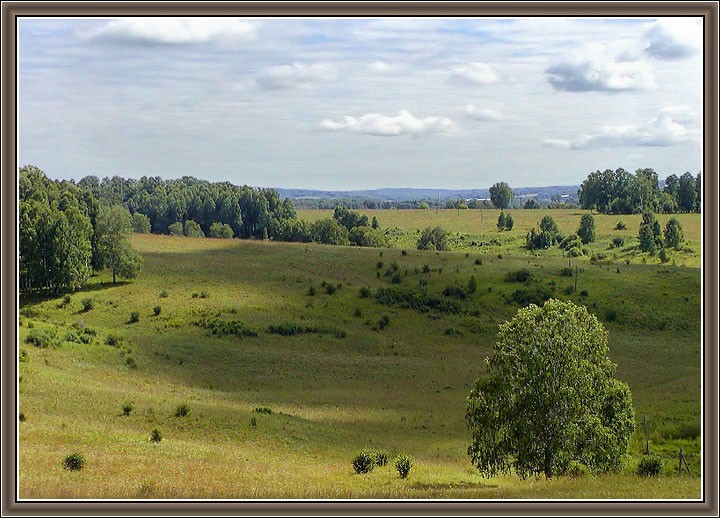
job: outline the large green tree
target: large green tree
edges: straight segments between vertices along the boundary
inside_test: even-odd
[[[97,230],[99,246],[104,266],[111,269],[114,284],[117,277],[128,279],[135,278],[142,269],[143,261],[141,256],[130,246],[130,238],[132,231],[132,220],[129,212],[120,205],[105,209],[99,214]]]
[[[507,183],[503,182],[499,182],[490,187],[489,192],[491,201],[495,208],[502,210],[507,208],[513,196],[513,191]]]
[[[584,307],[551,298],[541,307],[533,304],[519,311],[512,320],[501,325],[493,356],[487,360],[487,375],[477,381],[467,400],[466,421],[473,437],[467,452],[482,475],[491,476],[512,471],[522,477],[543,474],[548,478],[565,473],[573,462],[581,463],[593,472],[608,472],[620,469],[635,427],[634,412],[629,387],[613,377],[616,366],[608,359],[608,341],[607,332],[597,318]]]
[[[580,226],[577,231],[577,234],[580,238],[583,244],[586,244],[595,241],[595,224],[594,219],[591,213],[584,213],[581,218]]]

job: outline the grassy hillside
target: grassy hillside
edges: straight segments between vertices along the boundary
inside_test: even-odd
[[[113,285],[105,272],[69,299],[21,297],[20,338],[20,497],[27,498],[694,498],[700,497],[700,270],[691,265],[694,252],[687,254],[686,264],[590,263],[589,258],[574,260],[579,280],[561,275],[568,260],[550,253],[534,256],[483,250],[443,253],[298,244],[138,235],[132,241],[146,261],[139,279]],[[485,479],[476,474],[465,452],[470,438],[464,422],[465,399],[494,342],[498,324],[512,317],[523,301],[544,295],[574,300],[597,314],[609,330],[611,359],[618,364],[617,376],[630,385],[638,419],[647,414],[652,451],[665,456],[666,475],[647,480],[632,473],[645,447],[639,432],[625,474],[578,479],[521,480],[511,476]],[[426,212],[427,222],[403,212],[380,211],[380,223],[409,230],[435,224],[433,217],[455,232],[495,234],[496,214],[473,227],[466,210],[452,227],[457,211]],[[366,446],[413,454],[417,462],[407,479],[400,479],[391,465],[357,476],[349,463],[355,453]],[[62,458],[77,450],[87,458],[86,468],[75,473],[62,469]],[[672,475],[679,446],[687,453],[694,476]],[[534,211],[515,211],[516,230],[506,234],[523,235]],[[526,268],[532,276],[527,283],[506,282],[507,273]],[[477,290],[463,298],[451,295],[467,285],[471,275],[477,279]],[[700,239],[695,220],[682,221],[688,239]],[[164,437],[158,444],[148,440],[156,427]],[[92,297],[95,306],[85,312],[81,301]],[[175,416],[181,404],[190,410],[186,417]],[[624,217],[630,233],[636,233],[632,217]],[[577,215],[557,223],[564,229]],[[133,405],[129,416],[123,415],[123,405]],[[271,414],[253,411],[259,407],[271,409]]]

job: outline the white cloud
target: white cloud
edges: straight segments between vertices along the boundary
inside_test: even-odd
[[[372,73],[376,75],[383,76],[389,76],[396,75],[402,72],[402,66],[395,64],[391,64],[384,61],[374,61],[368,65],[368,70]]]
[[[574,92],[597,91],[614,92],[632,90],[641,90],[652,89],[655,85],[655,79],[653,70],[650,64],[642,61],[628,61],[629,55],[621,53],[617,56],[611,55],[605,46],[596,44],[584,46],[581,50],[571,53],[562,59],[550,65],[545,71],[548,76],[548,81],[557,90]]]
[[[648,54],[657,59],[670,60],[682,59],[693,55],[701,51],[702,39],[702,22],[697,19],[681,19],[676,18],[672,19],[662,19],[653,23],[644,35],[649,44],[645,49]]]
[[[322,82],[332,81],[337,77],[333,67],[324,63],[312,63],[308,64],[299,62],[294,62],[288,65],[271,66],[263,69],[256,78],[256,83],[261,87],[265,89],[281,89],[306,88]]]
[[[498,82],[498,77],[487,63],[479,62],[473,62],[466,65],[456,67],[451,70],[449,81],[454,83],[474,85],[486,85]]]
[[[487,109],[479,108],[472,104],[465,107],[465,113],[467,117],[479,121],[498,121],[503,119],[502,115],[496,111],[491,109]]]
[[[357,118],[350,116],[344,116],[341,122],[337,122],[327,119],[320,123],[321,128],[333,131],[344,131],[377,136],[397,136],[408,135],[417,136],[431,134],[451,134],[457,132],[457,126],[451,119],[444,117],[430,117],[420,118],[416,117],[406,110],[401,110],[394,116],[389,116],[378,113],[369,113]]]
[[[635,146],[648,147],[666,147],[686,143],[699,142],[701,132],[692,125],[695,121],[695,115],[686,107],[680,106],[663,108],[657,117],[645,125],[604,126],[595,133],[591,134],[582,134],[572,140],[562,139],[544,139],[543,144],[549,147],[559,147],[567,149],[607,148]]]
[[[245,20],[229,18],[159,18],[127,18],[111,21],[101,26],[79,33],[82,38],[91,40],[110,41],[133,41],[166,44],[196,44],[213,42],[249,41],[255,38],[256,28],[255,24]]]

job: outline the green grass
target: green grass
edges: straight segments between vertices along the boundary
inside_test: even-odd
[[[21,297],[20,349],[28,356],[20,365],[20,408],[27,419],[20,424],[20,498],[698,498],[700,494],[698,425],[700,413],[700,273],[697,267],[633,263],[591,264],[588,258],[573,260],[578,269],[578,291],[564,292],[573,279],[560,275],[568,260],[553,254],[540,255],[463,252],[442,253],[349,247],[143,235],[134,235],[133,244],[145,258],[145,267],[138,280],[112,285],[110,273],[104,271],[62,308],[61,297]],[[618,364],[617,376],[629,383],[639,423],[647,415],[652,452],[666,457],[666,466],[676,466],[677,449],[682,446],[695,476],[664,475],[649,481],[633,474],[646,444],[638,431],[625,473],[580,479],[522,480],[512,476],[485,479],[476,474],[465,451],[470,440],[464,421],[465,399],[494,343],[498,324],[512,317],[519,307],[509,301],[517,289],[536,290],[583,304],[603,320],[611,310],[615,317],[604,323],[609,331],[611,359]],[[428,294],[440,297],[446,287],[466,287],[471,274],[477,279],[477,292],[457,301],[460,313],[429,312],[378,303],[374,296],[360,297],[361,287],[417,291],[422,281]],[[401,480],[391,464],[364,475],[354,475],[350,460],[363,448],[388,450],[391,460],[404,451],[417,460],[407,479]],[[255,333],[214,336],[197,322],[204,318],[219,322],[238,322]],[[56,347],[40,348],[24,342],[31,329],[53,329],[59,341]],[[64,471],[61,460],[77,450],[88,461],[81,472]],[[333,330],[284,336],[267,330],[290,323],[310,329]],[[75,323],[77,334],[87,327],[96,332],[89,344],[64,340]],[[531,272],[529,283],[506,282],[507,273],[523,269]],[[400,284],[380,274],[397,262]],[[93,297],[96,307],[83,313],[80,300]],[[186,404],[192,411],[184,418],[175,417],[177,407]],[[323,282],[341,286],[332,295],[320,288]],[[149,442],[154,428],[162,430],[162,443]],[[524,221],[520,214],[539,211],[512,211],[517,225]],[[137,310],[140,321],[128,325],[128,314]],[[110,334],[121,338],[115,346],[104,344]],[[122,406],[132,401],[132,414],[123,417]],[[381,330],[376,324],[386,314],[391,322]],[[386,216],[384,211],[377,213],[382,226],[392,223]],[[271,408],[272,414],[253,412],[258,407]]]

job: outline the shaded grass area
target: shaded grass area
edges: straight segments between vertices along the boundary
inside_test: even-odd
[[[135,282],[108,286],[105,272],[61,308],[62,297],[21,299],[20,339],[27,360],[21,362],[20,405],[26,419],[21,425],[21,497],[324,498],[355,497],[404,498],[696,498],[699,494],[699,478],[665,476],[649,482],[631,474],[646,445],[640,431],[633,440],[633,457],[624,474],[582,480],[522,481],[511,476],[484,480],[476,475],[465,452],[470,439],[464,423],[465,399],[494,343],[498,324],[512,317],[519,306],[513,294],[520,290],[573,300],[599,316],[609,330],[611,359],[618,364],[618,376],[630,385],[639,423],[646,413],[652,450],[671,461],[682,446],[696,476],[699,471],[700,353],[700,275],[698,269],[668,265],[600,265],[577,259],[578,283],[562,274],[566,258],[407,251],[264,242],[135,235],[133,244],[145,257],[145,269]],[[352,453],[367,446],[411,453],[418,461],[407,480],[400,480],[391,468],[364,476],[352,475]],[[414,307],[401,297],[383,303],[375,296],[384,290],[438,300],[458,309],[449,313],[433,303]],[[31,330],[48,329],[59,339],[56,347],[40,348],[24,342]],[[60,460],[77,449],[87,457],[87,468],[72,475],[62,470]],[[377,263],[396,264],[400,282],[378,274]],[[65,339],[70,330],[94,331],[88,344]],[[333,332],[273,333],[288,326]],[[203,320],[217,328],[241,331],[211,335]],[[148,441],[153,428],[162,430],[163,440],[156,444]],[[81,312],[81,300],[91,295],[95,308]],[[190,411],[186,417],[175,417],[176,407],[186,404]],[[255,407],[272,408],[271,415],[252,413]],[[473,294],[466,289],[471,275],[478,284]],[[139,322],[127,324],[132,311],[140,313]],[[325,283],[340,287],[331,293],[319,288]],[[129,417],[121,414],[126,403],[134,407]],[[524,269],[523,281],[508,281]]]

